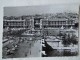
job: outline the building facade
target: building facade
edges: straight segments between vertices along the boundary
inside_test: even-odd
[[[61,19],[57,18],[52,18],[54,19],[44,19],[42,22],[42,26],[45,28],[61,28],[63,25],[64,28],[68,28],[72,26],[74,26],[75,20],[69,20],[65,18],[59,18]]]
[[[3,23],[3,28],[9,27],[10,28],[25,28],[26,26],[26,21],[24,20],[4,20]]]
[[[47,29],[52,28],[61,28],[62,26],[66,29],[67,28],[74,27],[75,23],[76,20],[68,18],[43,18],[39,17],[41,18],[37,17],[39,18],[34,17],[30,19],[18,20],[3,20],[3,28],[7,27],[14,28],[24,28],[32,30],[34,30],[39,29],[37,30],[42,29],[46,29],[49,28]]]

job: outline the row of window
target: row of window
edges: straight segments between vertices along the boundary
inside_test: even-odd
[[[5,22],[2,24],[7,25],[24,25],[24,22]]]
[[[24,26],[3,26],[3,28],[7,27],[14,28],[24,28]]]
[[[73,24],[75,22],[71,21],[68,22],[64,21],[43,21],[42,24],[44,25],[49,24],[47,25],[59,24]]]
[[[47,27],[54,28],[60,28],[63,26],[61,25],[50,25],[48,26],[42,26],[45,28],[49,28]],[[71,27],[71,25],[68,26],[64,25],[63,27]]]

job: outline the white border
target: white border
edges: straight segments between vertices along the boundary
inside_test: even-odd
[[[27,6],[40,5],[46,5],[50,4],[48,5],[53,4],[80,4],[80,0],[0,0],[1,1],[0,6],[0,60],[2,60],[2,39],[3,25],[3,7],[10,6]],[[34,58],[36,57],[30,58],[21,58],[7,59],[3,59],[6,60],[80,60],[80,55],[79,56],[69,57],[52,57],[48,58],[50,57],[46,57],[40,58],[42,57]],[[80,46],[80,40],[79,42],[79,48]],[[80,31],[80,27],[79,26],[79,32]],[[80,52],[79,50],[79,55],[80,53]],[[80,36],[80,32],[79,33]],[[80,50],[80,48],[78,49]],[[79,16],[80,16],[80,15],[79,14]],[[79,23],[79,25],[80,25],[80,24]],[[80,38],[79,37],[79,39],[80,39]]]

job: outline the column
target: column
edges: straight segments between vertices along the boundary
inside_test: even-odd
[[[42,29],[42,19],[40,19],[40,29]]]
[[[34,30],[34,19],[32,17],[32,30]]]

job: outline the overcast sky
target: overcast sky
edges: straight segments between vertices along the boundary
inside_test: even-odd
[[[78,13],[79,7],[79,5],[77,4],[57,4],[53,5],[48,5],[34,6],[27,6],[13,7],[4,7],[4,15],[7,16],[16,16],[27,15],[38,14],[51,13],[65,12],[74,12]]]

